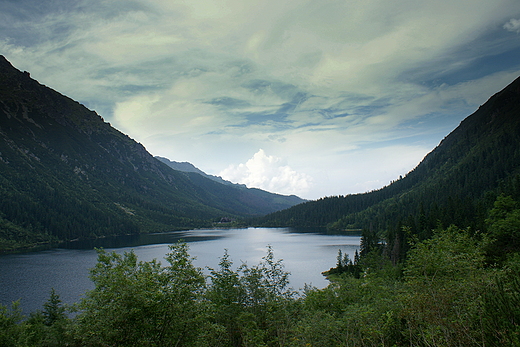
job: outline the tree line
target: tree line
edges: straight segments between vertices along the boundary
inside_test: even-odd
[[[194,267],[187,244],[179,243],[171,246],[164,266],[156,260],[140,262],[132,251],[121,255],[99,250],[97,263],[90,275],[96,287],[73,307],[63,307],[56,292],[52,291],[42,310],[23,317],[15,302],[12,307],[0,307],[0,346],[322,346],[519,346],[520,339],[520,203],[510,196],[500,195],[487,213],[485,231],[453,226],[431,230],[431,237],[422,241],[403,226],[403,232],[408,235],[406,257],[396,262],[390,257],[392,245],[364,235],[359,255],[351,259],[339,253],[336,267],[327,272],[330,283],[324,290],[306,286],[302,293],[294,291],[289,284],[290,274],[284,270],[283,262],[275,259],[273,250],[269,246],[263,259],[257,266],[235,265],[226,250],[217,268],[204,275],[202,269]],[[66,310],[74,310],[75,316],[69,317]]]

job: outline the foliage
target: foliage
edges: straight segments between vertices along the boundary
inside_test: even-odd
[[[483,296],[489,286],[490,277],[483,268],[484,258],[482,245],[471,236],[467,230],[461,230],[451,227],[446,230],[437,232],[432,238],[416,245],[411,251],[404,271],[405,289],[402,299],[406,308],[402,313],[408,325],[411,343],[415,345],[439,345],[443,346],[478,345],[483,344],[481,332],[482,326]]]
[[[520,254],[516,253],[510,257],[503,268],[499,271],[495,277],[495,282],[484,295],[484,306],[483,331],[488,345],[511,346],[520,346]]]
[[[360,262],[360,258],[359,254],[357,250],[355,251],[355,255],[353,260],[349,258],[348,253],[342,254],[341,248],[338,252],[336,267],[330,269],[322,273],[324,275],[329,279],[333,276],[346,273],[358,278],[360,277],[362,268]]]
[[[89,292],[80,305],[81,311],[77,318],[77,334],[82,345],[97,346],[128,346],[135,345],[146,346],[150,345],[155,346],[171,343],[175,345],[191,345],[199,332],[201,315],[204,310],[201,296],[205,283],[201,270],[193,266],[185,244],[177,244],[171,247],[166,259],[169,265],[165,267],[155,260],[148,262],[139,261],[133,251],[120,255],[99,250],[97,266],[91,270],[91,278],[95,284],[95,289]]]
[[[386,269],[369,270],[359,279],[349,276],[334,276],[332,284],[322,290],[310,290],[305,293],[303,311],[297,325],[294,345],[301,346],[390,346],[399,341],[401,332],[400,323],[395,314],[399,309],[400,304],[396,299],[401,284],[391,274],[389,278]]]
[[[253,266],[242,264],[235,268],[226,250],[217,269],[210,269],[207,284],[200,269],[193,266],[186,244],[180,243],[172,246],[165,267],[155,260],[147,262],[139,261],[132,251],[121,255],[100,250],[97,264],[90,274],[96,286],[79,305],[80,310],[76,317],[68,319],[56,293],[52,291],[43,311],[34,313],[25,321],[15,303],[12,309],[0,308],[0,346],[56,346],[60,345],[95,346],[408,346],[517,346],[520,334],[520,253],[512,252],[500,268],[485,265],[487,238],[466,229],[451,228],[436,230],[431,239],[415,242],[403,267],[393,265],[384,253],[373,251],[356,262],[362,271],[358,277],[346,272],[330,276],[331,284],[323,289],[309,288],[299,297],[288,285],[288,275],[270,247],[260,263]],[[343,266],[351,262],[341,254],[336,265]]]
[[[491,239],[487,247],[489,261],[493,263],[502,263],[511,252],[520,252],[520,204],[510,196],[500,195],[495,202],[493,209],[490,209],[489,216],[486,220],[488,227],[489,236]]]
[[[65,313],[65,307],[62,306],[58,294],[52,289],[49,300],[44,304],[44,310],[34,312],[27,318],[22,315],[18,302],[13,303],[10,309],[4,306],[0,305],[0,346],[65,346],[70,345],[71,341],[69,337],[70,321]]]
[[[19,307],[19,302],[14,302],[9,308],[0,304],[0,346],[16,346],[20,340],[23,332],[23,328],[20,324],[23,317],[21,311]]]
[[[236,346],[287,345],[289,327],[296,309],[294,298],[296,293],[289,287],[289,273],[284,270],[281,260],[276,261],[272,248],[268,247],[267,254],[259,264],[251,267],[244,263],[235,271],[231,270],[233,264],[226,251],[219,264],[219,270],[211,270],[210,278],[211,282],[207,296],[212,305],[213,319],[215,323],[221,326],[226,333],[221,339],[222,345]]]
[[[217,269],[210,269],[206,280],[201,269],[194,266],[185,243],[172,245],[164,267],[156,260],[141,262],[132,251],[121,255],[98,250],[98,262],[90,274],[95,286],[78,305],[79,313],[73,318],[67,317],[56,292],[52,290],[43,310],[24,318],[15,302],[11,309],[0,307],[0,346],[165,346],[397,346],[518,346],[520,341],[520,251],[515,247],[509,248],[499,262],[492,262],[497,240],[508,235],[504,230],[514,231],[519,204],[513,199],[503,195],[488,213],[489,232],[478,232],[453,226],[434,230],[431,237],[423,240],[408,234],[409,248],[406,258],[396,264],[384,244],[378,243],[368,252],[351,260],[339,250],[336,267],[327,273],[330,284],[324,289],[308,288],[299,295],[289,287],[289,273],[285,271],[281,260],[276,260],[271,246],[258,265],[239,264],[236,268],[226,250]],[[410,231],[405,226],[402,231],[406,234]]]
[[[44,310],[42,311],[42,315],[44,319],[44,324],[47,326],[51,326],[59,322],[64,320],[66,316],[65,313],[65,309],[62,305],[59,296],[52,287],[50,294],[49,300],[44,304]]]

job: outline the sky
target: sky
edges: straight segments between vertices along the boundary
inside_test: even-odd
[[[364,192],[380,188],[410,171],[466,117],[520,75],[520,1],[512,0],[228,0],[0,0],[0,51],[17,69],[30,71],[31,77],[94,110],[113,126],[144,145],[151,154],[180,162],[187,161],[209,174],[221,176],[225,179],[282,194],[294,194],[307,199]]]

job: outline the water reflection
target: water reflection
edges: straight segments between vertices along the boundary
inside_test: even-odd
[[[89,250],[97,248],[113,249],[118,248],[138,247],[140,246],[156,244],[173,244],[181,240],[186,242],[209,241],[218,239],[224,237],[223,235],[218,235],[216,234],[204,236],[203,233],[191,235],[189,231],[175,231],[177,232],[172,232],[149,234],[125,235],[86,240],[80,240],[72,241],[60,244],[58,248],[71,249],[80,249]]]
[[[191,256],[196,256],[195,265],[204,269],[208,275],[207,267],[216,268],[226,248],[235,266],[245,263],[255,266],[265,256],[268,244],[273,247],[275,259],[282,259],[286,270],[291,273],[290,282],[293,289],[301,289],[306,283],[321,288],[329,284],[320,273],[335,265],[338,249],[352,258],[359,247],[360,235],[330,235],[317,231],[282,228],[250,228],[248,229],[216,229],[198,230],[142,235],[131,235],[70,243],[62,245],[56,249],[30,253],[0,256],[0,303],[7,304],[21,298],[21,305],[25,313],[40,309],[48,298],[51,288],[55,289],[65,303],[76,303],[86,291],[93,288],[93,284],[88,278],[89,269],[95,265],[97,257],[94,247],[100,247],[120,253],[133,249],[141,261],[157,259],[164,263],[164,256],[169,250],[167,246],[181,240],[188,242]]]

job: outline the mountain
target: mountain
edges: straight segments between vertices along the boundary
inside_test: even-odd
[[[134,233],[164,231],[208,226],[224,217],[231,219],[266,214],[302,201],[298,198],[245,189],[219,183],[195,173],[177,171],[153,157],[143,146],[112,127],[97,114],[75,101],[35,81],[28,72],[20,72],[0,55],[0,250],[31,246],[40,243],[81,238]]]
[[[491,98],[474,113],[461,122],[457,128],[441,141],[439,145],[425,157],[419,165],[405,176],[378,190],[362,194],[328,197],[302,204],[283,211],[273,213],[255,221],[257,225],[272,226],[290,226],[327,227],[334,230],[362,229],[370,230],[384,238],[390,243],[398,234],[402,235],[403,226],[407,227],[408,233],[416,234],[420,238],[427,238],[435,227],[456,224],[462,227],[470,226],[475,230],[485,228],[486,213],[498,194],[505,194],[520,198],[520,77]]]
[[[204,172],[196,167],[192,164],[188,162],[180,162],[172,161],[167,158],[161,157],[156,155],[155,158],[169,166],[173,169],[178,171],[187,172],[191,172],[199,174],[214,181],[218,182],[222,184],[239,186],[239,185],[225,180],[220,177],[212,175],[209,175]],[[306,200],[300,199],[299,203],[303,202]],[[244,185],[240,185],[244,187]]]
[[[157,159],[174,169],[179,171],[198,174],[213,181],[238,189],[243,195],[247,196],[246,200],[253,201],[257,201],[262,206],[266,208],[261,210],[266,214],[272,212],[271,210],[282,210],[307,201],[294,195],[285,195],[270,193],[260,189],[254,188],[248,188],[242,184],[236,184],[225,180],[218,176],[210,175],[207,174],[202,171],[189,162],[178,162],[172,161],[166,158],[156,156]]]
[[[172,161],[167,158],[162,157],[158,156],[155,156],[155,158],[162,162],[166,164],[175,170],[185,172],[194,172],[207,177],[210,178],[210,176],[205,173],[201,170],[196,167],[192,164],[188,162],[180,162]]]

